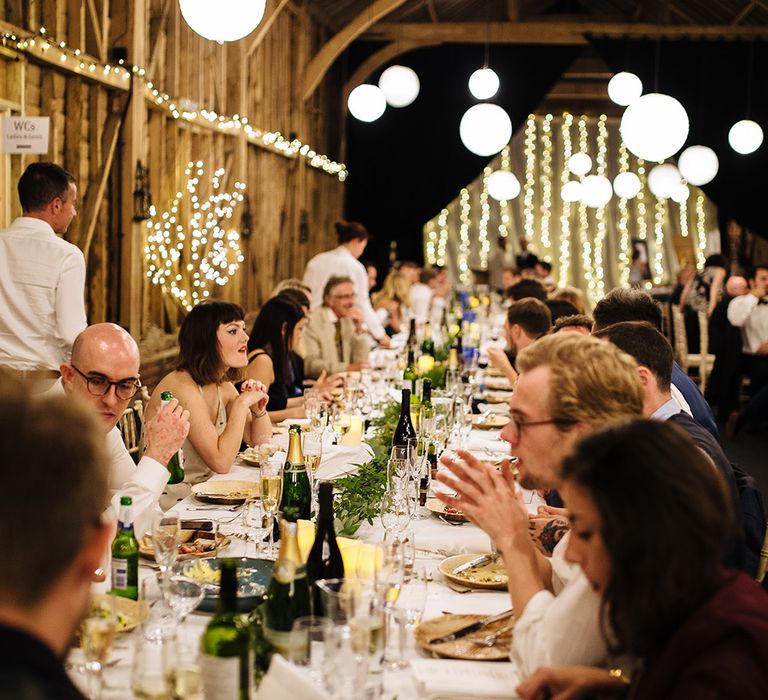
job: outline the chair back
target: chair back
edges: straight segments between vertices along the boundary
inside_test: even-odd
[[[676,359],[683,371],[687,373],[689,364],[688,355],[688,348],[687,337],[683,313],[679,304],[671,304],[672,325],[674,338],[674,348]]]
[[[140,440],[141,428],[137,424],[137,415],[134,407],[127,407],[118,422],[118,426],[129,454],[134,458],[137,462],[140,450]]]

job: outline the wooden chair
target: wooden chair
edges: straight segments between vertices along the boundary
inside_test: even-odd
[[[763,584],[768,568],[768,528],[767,528],[761,551],[757,574],[756,573],[755,579],[758,583]]]
[[[679,305],[671,305],[672,323],[674,330],[674,348],[676,357],[682,369],[688,373],[690,368],[697,367],[698,376],[701,392],[705,393],[707,380],[715,361],[715,356],[709,353],[708,320],[706,314],[702,312],[698,312],[698,320],[700,335],[700,351],[696,353],[689,353],[683,311]]]
[[[118,426],[121,432],[126,448],[133,458],[137,461],[140,449],[140,429],[137,428],[136,413],[134,407],[127,407],[118,422]]]

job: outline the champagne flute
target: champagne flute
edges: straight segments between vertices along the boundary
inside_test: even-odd
[[[336,436],[336,444],[340,444],[343,437],[351,428],[351,416],[348,414],[343,414],[339,412],[334,415],[332,421],[332,427]]]
[[[160,570],[161,576],[164,580],[167,573],[173,566],[177,559],[180,542],[180,520],[178,514],[170,513],[156,513],[153,519],[152,532],[152,538],[155,558]]]
[[[316,478],[316,474],[321,462],[322,454],[322,432],[311,432],[303,434],[303,450],[306,468],[309,476],[312,495],[312,499],[311,510],[316,514],[318,511],[317,493],[318,482]]]
[[[397,632],[397,651],[392,656],[388,656],[388,669],[403,669],[408,667],[407,652],[408,639],[416,625],[420,622],[424,611],[428,589],[428,575],[422,567],[413,571],[409,581],[404,581],[392,610],[392,623]]]
[[[281,462],[277,460],[271,460],[261,466],[261,500],[263,508],[269,518],[269,539],[268,558],[274,558],[274,519],[282,497],[283,483],[283,466]]]
[[[396,534],[402,533],[407,527],[411,519],[411,511],[407,494],[396,488],[390,488],[383,496],[381,501],[380,512],[382,524],[386,532]]]
[[[101,693],[103,668],[112,645],[116,631],[117,626],[116,603],[113,595],[93,596],[91,599],[87,616],[81,623],[80,632],[80,641],[85,659],[85,666],[88,676],[89,696],[93,700],[99,700]]]

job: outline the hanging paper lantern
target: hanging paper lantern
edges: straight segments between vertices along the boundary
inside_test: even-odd
[[[489,196],[499,201],[503,200],[508,201],[514,199],[519,195],[521,188],[520,184],[516,176],[511,172],[507,171],[497,170],[490,174],[486,181],[487,188]]]
[[[631,199],[638,195],[641,188],[641,182],[638,176],[632,172],[624,172],[619,174],[614,178],[613,185],[614,191],[618,197],[626,199]]]
[[[353,89],[348,98],[348,107],[351,114],[360,121],[367,122],[372,122],[379,118],[384,112],[386,108],[386,99],[383,92],[379,87],[369,84],[362,84]]]
[[[690,194],[690,190],[688,186],[684,183],[680,181],[671,194],[671,199],[677,203],[681,204],[688,200]]]
[[[629,151],[637,157],[652,162],[661,161],[672,156],[682,148],[688,135],[689,123],[687,114],[680,102],[671,96],[657,93],[651,93],[642,96],[628,106],[621,119],[620,132],[623,140]]]
[[[734,124],[729,131],[728,137],[729,143],[734,150],[741,154],[750,154],[759,148],[763,140],[763,131],[759,124],[751,120],[745,119]]]
[[[178,0],[182,16],[193,31],[211,41],[224,42],[238,41],[249,34],[260,24],[265,12],[266,0],[217,0],[213,2],[209,0]]]
[[[499,152],[504,146],[508,144],[512,134],[512,126],[510,118],[504,109],[497,105],[486,103],[482,103],[474,106],[467,110],[460,121],[460,137],[462,142],[469,151],[481,156],[491,156]]]
[[[468,84],[471,94],[477,99],[481,100],[488,99],[494,96],[498,90],[500,83],[499,78],[495,71],[486,67],[473,72],[469,79]]]
[[[719,161],[715,152],[709,147],[699,145],[695,145],[687,148],[681,153],[678,159],[678,166],[681,176],[689,183],[696,186],[700,186],[711,182],[717,174],[719,167]]]
[[[578,181],[568,181],[561,187],[561,198],[566,202],[578,202],[581,198],[582,183]]]
[[[378,85],[383,92],[387,102],[390,106],[398,108],[407,106],[414,102],[420,92],[420,82],[416,73],[410,67],[395,65],[386,69],[379,78]]]
[[[604,207],[611,199],[613,192],[611,183],[606,177],[598,175],[591,175],[584,178],[581,183],[581,201],[587,206],[591,208],[597,208]]]
[[[576,176],[582,176],[587,174],[590,170],[592,166],[592,160],[588,154],[583,152],[577,152],[570,156],[567,165],[569,171]]]
[[[641,96],[643,87],[640,78],[632,72],[619,72],[612,77],[609,82],[607,87],[609,98],[615,103],[622,106],[627,106],[633,102]]]
[[[658,197],[665,198],[670,198],[675,190],[681,183],[681,177],[678,169],[675,165],[668,163],[658,165],[651,169],[648,175],[648,186],[652,194]]]

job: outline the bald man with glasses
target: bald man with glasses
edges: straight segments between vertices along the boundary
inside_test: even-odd
[[[141,385],[139,374],[140,359],[138,345],[122,327],[109,323],[91,325],[78,335],[73,345],[71,361],[60,366],[61,380],[65,393],[76,396],[88,405],[99,418],[106,437],[106,445],[110,458],[110,488],[116,510],[120,495],[130,495],[133,500],[134,527],[139,536],[151,529],[152,517],[169,476],[166,466],[172,456],[183,444],[189,430],[189,414],[174,399],[151,420],[144,425],[144,441],[146,449],[138,464],[134,463],[124,443],[117,423]]]

